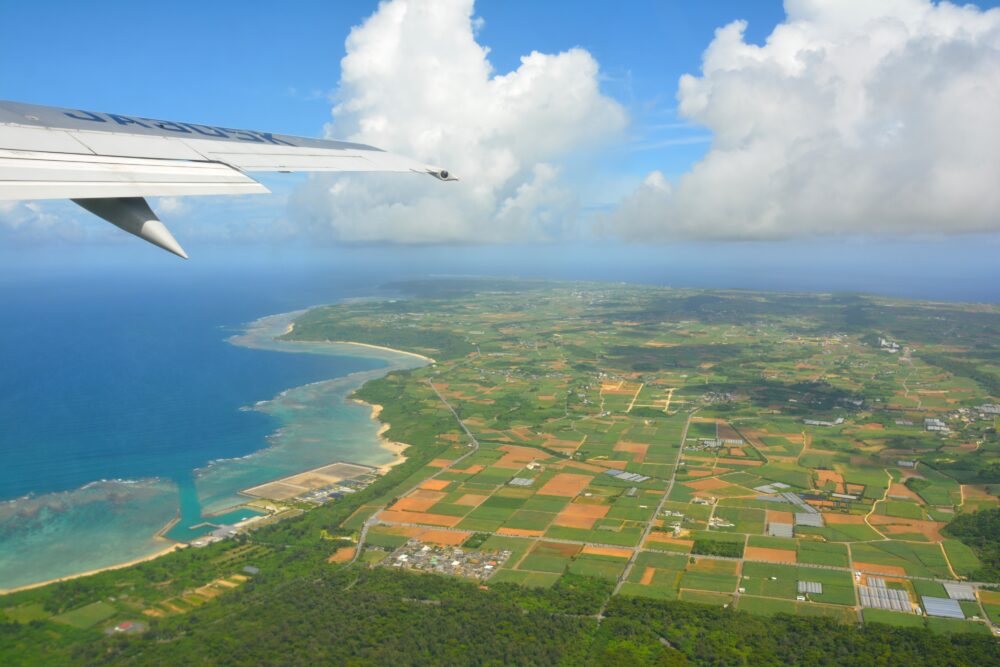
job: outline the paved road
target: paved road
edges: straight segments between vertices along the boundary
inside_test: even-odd
[[[612,597],[617,594],[628,579],[645,542],[654,527],[658,517],[673,488],[683,454],[687,433],[692,419],[699,410],[695,409],[688,415],[681,437],[680,446],[671,476],[663,495],[637,544],[632,549],[632,553],[623,571],[617,580],[612,593],[602,606],[597,616],[599,623],[604,617],[604,612]],[[379,520],[380,509],[366,520],[359,536],[358,547],[350,563],[355,563],[362,550],[369,528],[375,524],[414,527],[468,533],[461,529],[421,524]],[[440,393],[429,379],[427,384],[452,414],[470,440],[472,446],[469,451],[459,457],[427,479],[431,479],[448,470],[478,451],[480,444],[473,433],[463,422],[454,408]],[[879,575],[883,573],[838,566],[803,563],[795,563],[799,567]],[[626,548],[619,545],[545,537],[546,542],[619,549]],[[953,584],[956,580],[909,575],[892,575],[901,579],[930,581]],[[744,562],[744,558],[709,555],[697,555],[701,559],[735,561]],[[986,582],[963,581],[977,588],[997,585]],[[417,489],[425,479],[401,495],[406,495]],[[535,540],[540,538],[502,535],[506,537]],[[754,560],[758,562],[787,565],[783,562]],[[477,531],[495,535],[493,531]],[[857,585],[852,576],[852,584]]]
[[[472,446],[469,451],[455,459],[434,474],[416,484],[401,495],[405,496],[413,492],[426,480],[435,478],[439,474],[452,468],[457,464],[478,451],[480,444],[474,435],[462,421],[454,408],[439,392],[431,380],[427,380],[427,384],[452,414],[462,429],[470,439]],[[381,508],[366,520],[360,533],[355,554],[349,563],[354,564],[362,551],[369,528],[378,523],[383,523],[391,526],[392,522],[383,522],[377,519],[383,508]]]
[[[622,586],[628,579],[644,543],[655,525],[659,515],[671,492],[675,483],[677,471],[683,456],[684,446],[688,430],[691,420],[698,410],[694,409],[688,416],[680,440],[680,445],[671,476],[668,481],[665,491],[652,516],[647,522],[643,533],[635,547],[624,569],[616,582],[612,593],[602,606],[598,614],[599,623],[603,618],[604,612],[610,601],[611,597],[619,593]]]

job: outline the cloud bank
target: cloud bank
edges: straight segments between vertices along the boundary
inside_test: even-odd
[[[681,76],[677,95],[680,115],[711,130],[714,139],[707,154],[674,184],[653,171],[605,222],[609,232],[632,239],[778,239],[811,235],[968,233],[1000,231],[1000,11],[919,0],[842,1],[838,0],[786,0],[786,20],[775,28],[762,47],[744,41],[745,22],[737,21],[719,29],[704,54],[701,76]]]
[[[437,243],[442,242],[498,242],[554,238],[566,235],[576,219],[577,197],[560,179],[560,164],[619,136],[628,121],[622,106],[599,91],[599,65],[587,51],[578,48],[554,55],[536,52],[523,56],[517,70],[498,75],[488,60],[489,49],[477,42],[472,0],[391,0],[350,33],[327,136],[368,143],[447,168],[463,180],[444,184],[414,175],[315,176],[292,197],[290,214],[313,233],[349,242]]]

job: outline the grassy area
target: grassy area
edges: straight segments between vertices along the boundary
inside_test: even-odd
[[[89,628],[113,616],[117,613],[117,609],[113,606],[103,601],[97,601],[74,610],[63,613],[52,617],[53,622],[61,623],[82,629]]]

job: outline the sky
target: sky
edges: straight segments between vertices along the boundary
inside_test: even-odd
[[[359,140],[446,167],[463,179],[453,184],[394,174],[268,176],[272,196],[164,198],[151,202],[190,254],[213,246],[356,247],[653,246],[669,256],[690,245],[720,257],[789,257],[814,243],[900,255],[902,248],[945,248],[953,261],[1000,247],[1000,12],[992,1],[960,6],[926,0],[742,2],[648,2],[606,3],[443,0],[368,2],[295,2],[280,11],[266,2],[85,3],[3,0],[0,4],[0,98],[300,135]],[[136,241],[64,202],[0,204],[0,252],[44,253],[54,247],[73,247],[98,256],[109,247],[135,253]]]

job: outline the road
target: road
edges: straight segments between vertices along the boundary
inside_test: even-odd
[[[480,444],[473,433],[462,421],[454,407],[442,396],[431,380],[427,379],[427,384],[452,414],[462,429],[470,439],[471,446],[470,450],[452,461],[433,475],[419,482],[401,495],[408,495],[414,491],[427,480],[435,478],[441,473],[451,469],[457,464],[476,453],[480,449]],[[349,563],[352,564],[356,562],[362,551],[368,531],[373,525],[380,523],[390,524],[390,522],[381,522],[378,517],[383,508],[381,508],[365,521],[359,536],[355,553]]]
[[[645,542],[652,530],[675,484],[677,472],[683,457],[684,446],[691,421],[699,410],[695,409],[688,416],[681,436],[679,449],[672,472],[663,495],[637,543],[632,549],[632,553],[616,583],[614,589],[597,614],[598,623],[603,620],[605,611],[612,597],[617,594],[628,579]],[[351,563],[355,563],[360,554],[370,527],[377,524],[432,529],[466,533],[470,531],[432,525],[386,521],[379,519],[381,508],[365,521],[359,536],[358,545]],[[447,407],[470,440],[471,449],[428,478],[432,479],[479,451],[480,443],[463,422],[454,408],[440,393],[430,380],[426,382],[442,403]],[[546,542],[618,549],[627,548],[619,545],[546,537]],[[852,573],[859,571],[864,574],[879,575],[883,573],[837,566],[805,563],[796,563],[797,567],[842,571]],[[909,575],[892,575],[901,579],[929,581],[940,583],[954,583],[955,580]],[[701,559],[735,561],[743,562],[744,558],[710,555],[697,555]],[[965,581],[975,588],[995,585],[987,582]],[[539,538],[503,535],[508,538],[535,540]],[[425,479],[401,495],[406,495],[416,490]],[[754,560],[758,562],[788,565],[779,561]],[[857,583],[852,575],[852,582],[856,589]],[[493,531],[478,531],[495,535]]]
[[[643,534],[635,546],[626,566],[617,580],[612,593],[602,606],[598,614],[598,621],[603,620],[605,610],[610,601],[611,597],[619,593],[620,589],[627,580],[641,551],[643,545],[654,527],[663,508],[674,486],[678,469],[683,456],[684,446],[691,421],[698,410],[694,409],[688,416],[681,436],[679,449],[672,472],[663,495],[653,514],[646,524]]]

